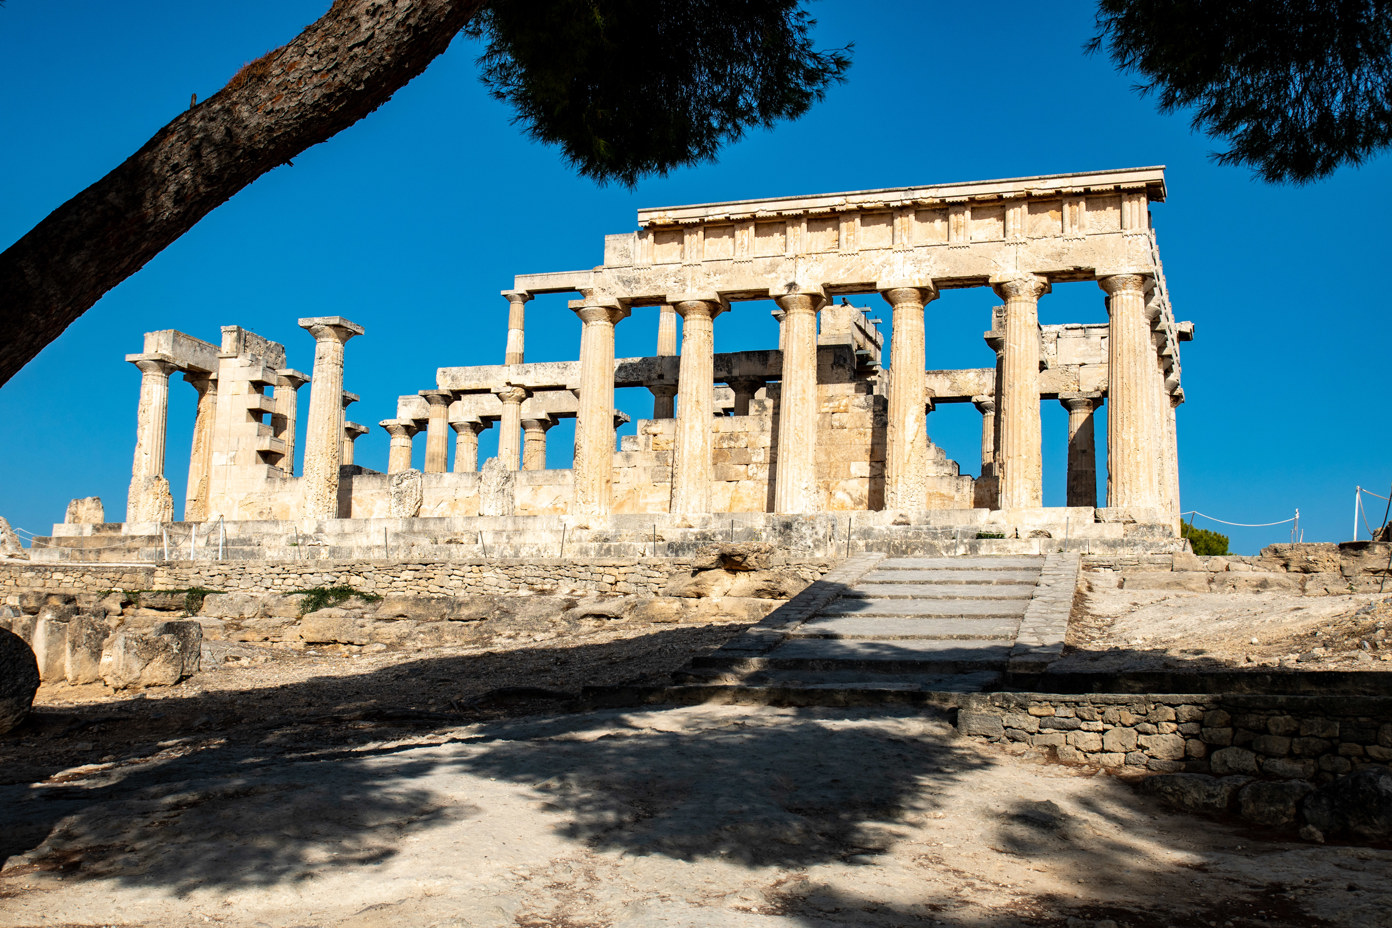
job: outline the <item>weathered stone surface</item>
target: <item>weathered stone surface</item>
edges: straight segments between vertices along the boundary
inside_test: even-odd
[[[100,497],[74,498],[68,505],[64,520],[65,524],[103,524],[105,520],[103,504]]]
[[[5,518],[0,517],[0,558],[26,558],[29,554],[24,548],[19,538]]]
[[[1234,797],[1241,788],[1250,782],[1250,778],[1238,776],[1218,777],[1194,773],[1174,773],[1153,776],[1141,781],[1140,789],[1155,796],[1172,807],[1193,812],[1225,812],[1232,807]]]
[[[1330,572],[1338,572],[1340,568],[1339,546],[1332,543],[1290,543],[1269,545],[1261,551],[1261,563],[1265,569],[1307,574]]]
[[[423,474],[419,471],[412,469],[389,475],[389,512],[392,518],[416,518],[420,513],[423,502]]]
[[[41,680],[45,683],[62,682],[66,676],[66,639],[68,623],[66,619],[61,620],[42,616],[36,620],[32,640],[33,651],[36,658]]]
[[[453,597],[429,595],[388,594],[374,607],[370,607],[372,617],[379,620],[403,619],[417,621],[439,621],[457,611],[457,602]]]
[[[178,642],[180,658],[180,677],[186,677],[198,672],[200,667],[202,639],[202,626],[196,621],[165,621],[153,625],[150,632],[158,637],[171,636]]]
[[[326,608],[306,615],[299,623],[299,636],[308,644],[340,644],[363,645],[372,642],[372,620],[363,618],[361,613],[337,608]]]
[[[1254,781],[1241,788],[1238,793],[1238,810],[1242,818],[1255,824],[1277,827],[1293,824],[1298,820],[1301,800],[1313,789],[1312,784],[1304,781],[1295,780],[1291,781]]]
[[[964,735],[980,737],[996,740],[1004,736],[1004,725],[1000,716],[986,712],[964,710],[959,714],[958,723],[958,729]],[[1037,739],[1036,746],[1040,746]]]
[[[1384,766],[1371,765],[1322,786],[1304,798],[1301,809],[1304,819],[1319,830],[1327,839],[1350,836],[1367,840],[1386,840],[1392,837],[1392,770]]]
[[[187,592],[180,590],[153,590],[140,592],[138,596],[138,605],[143,610],[184,613],[187,605]]]
[[[1141,735],[1138,739],[1141,749],[1154,758],[1165,760],[1179,760],[1185,757],[1185,741],[1183,737],[1177,734],[1156,734],[1154,735]]]
[[[765,543],[742,543],[740,544],[719,544],[706,546],[699,549],[693,557],[692,570],[697,571],[714,570],[718,569],[735,572],[746,571],[767,570],[770,566],[772,556],[774,552],[773,545]]]
[[[1214,774],[1221,775],[1237,774],[1246,775],[1254,775],[1258,773],[1258,766],[1256,756],[1253,752],[1240,747],[1227,747],[1216,751],[1210,756],[1210,768]]]
[[[79,615],[68,621],[65,639],[65,680],[72,685],[94,683],[100,680],[100,664],[104,643],[109,633],[105,618],[87,615]]]
[[[510,516],[514,514],[516,503],[516,471],[510,468],[499,458],[494,457],[487,460],[481,470],[479,490],[479,513],[483,516]]]
[[[105,684],[115,689],[139,686],[172,685],[178,682],[183,673],[184,659],[181,642],[177,636],[170,634],[157,635],[145,630],[119,630],[107,642],[101,660],[101,678]]]
[[[0,734],[10,731],[26,717],[31,707],[33,698],[40,684],[40,673],[34,653],[20,637],[0,628]]]

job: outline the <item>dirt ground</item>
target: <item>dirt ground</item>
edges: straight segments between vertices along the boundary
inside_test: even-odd
[[[568,928],[663,926],[1057,926],[1063,928],[1260,925],[1384,927],[1392,923],[1392,849],[1294,843],[1241,825],[1169,813],[1116,777],[1082,772],[961,740],[941,718],[892,711],[717,707],[581,711],[568,702],[580,685],[662,675],[743,628],[743,623],[686,626],[615,622],[558,640],[499,648],[348,654],[210,643],[205,671],[176,687],[115,695],[101,687],[43,689],[32,719],[0,740],[0,925],[489,926]],[[1144,646],[1125,644],[1137,611],[1175,609],[1114,593],[1087,626],[1084,652],[1113,640],[1132,653],[1169,653],[1184,633],[1148,624]],[[1273,655],[1320,626],[1377,631],[1378,617],[1352,616],[1370,597],[1290,603],[1288,629],[1269,624]],[[1215,631],[1243,620],[1214,603],[1203,649],[1225,657],[1249,650]]]

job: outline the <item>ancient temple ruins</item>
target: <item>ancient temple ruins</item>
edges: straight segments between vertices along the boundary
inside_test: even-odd
[[[1133,169],[640,210],[637,230],[605,237],[602,265],[587,270],[520,274],[505,291],[509,332],[501,365],[439,368],[435,385],[398,399],[396,417],[379,424],[391,441],[388,474],[354,466],[353,445],[369,428],[345,420],[355,395],[344,391],[344,348],[363,328],[338,316],[299,320],[315,342],[311,375],[287,367],[286,348],[232,325],[217,345],[174,331],[148,333],[141,353],[127,357],[143,374],[126,531],[144,532],[175,517],[163,468],[169,377],[179,371],[199,395],[183,520],[286,521],[561,516],[588,527],[633,514],[687,526],[718,514],[887,513],[897,524],[927,518],[943,525],[1051,526],[1065,517],[1078,536],[1109,534],[1100,526],[1147,525],[1175,532],[1179,508],[1175,410],[1183,401],[1179,344],[1192,337],[1193,325],[1175,321],[1148,209],[1166,198],[1162,168]],[[1000,299],[984,334],[997,362],[983,369],[933,370],[925,350],[925,308],[946,289],[989,286]],[[575,294],[570,306],[583,323],[577,361],[537,363],[525,361],[526,303],[545,293]],[[966,476],[928,438],[933,408],[950,403],[972,403],[982,416],[979,474]],[[1056,283],[1096,281],[1109,323],[1040,326],[1037,309]],[[742,302],[771,300],[777,305],[778,346],[716,355],[713,327],[737,324]],[[615,359],[615,330],[639,306],[661,306],[652,356]],[[1042,442],[1068,443],[1067,508],[1042,507]],[[653,413],[616,447],[615,387],[650,389]],[[573,468],[546,469],[547,429],[571,416],[576,420]],[[850,301],[884,300],[893,315],[888,360],[876,321]],[[1040,405],[1056,400],[1068,409],[1068,435],[1042,435]],[[1107,416],[1106,499],[1097,499],[1096,416]],[[480,468],[478,434],[498,428],[497,463]],[[296,422],[296,390],[311,388],[307,422]],[[425,443],[423,471],[412,470],[413,441]]]

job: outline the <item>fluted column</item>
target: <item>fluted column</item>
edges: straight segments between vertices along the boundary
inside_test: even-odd
[[[1001,509],[1035,508],[1042,506],[1042,466],[1039,397],[1040,333],[1038,321],[1038,298],[1050,290],[1047,279],[1032,274],[992,281],[995,290],[1004,300],[1001,394],[998,410],[1001,428],[996,460],[999,483],[999,505]]]
[[[683,318],[683,334],[680,356],[678,393],[681,398],[677,422],[671,504],[671,513],[709,513],[712,473],[712,435],[714,411],[714,358],[713,319],[726,307],[714,300],[682,300],[674,302],[674,308]]]
[[[311,333],[316,341],[315,358],[311,382],[311,395],[305,431],[304,475],[301,479],[301,509],[303,518],[337,519],[339,510],[338,491],[340,465],[342,456],[344,346],[349,339],[363,333],[363,328],[339,316],[302,318],[297,323]]]
[[[427,473],[443,473],[447,471],[448,455],[448,408],[452,398],[448,391],[438,390],[428,390],[419,392],[429,405],[428,412],[425,457],[423,470]]]
[[[652,419],[673,419],[675,414],[675,399],[677,392],[677,386],[669,384],[658,384],[647,386],[654,396],[653,411]]]
[[[367,426],[353,422],[345,422],[343,444],[343,465],[353,465],[355,461],[355,441],[370,430]]]
[[[891,353],[885,471],[885,508],[916,511],[926,507],[924,476],[927,448],[925,421],[925,343],[924,306],[938,296],[936,289],[930,286],[881,287],[881,293],[892,308]]]
[[[674,306],[670,304],[665,304],[660,307],[656,351],[656,355],[664,357],[676,356],[678,352],[677,339],[677,312]]]
[[[762,378],[732,378],[726,382],[734,394],[732,416],[749,416],[750,405],[758,390],[764,387],[765,383]]]
[[[133,461],[131,486],[128,495],[127,522],[151,521],[157,514],[152,485],[154,478],[162,478],[164,472],[168,403],[169,376],[177,368],[171,360],[145,356],[128,356],[127,360],[134,364],[142,373],[137,420],[137,438]]]
[[[470,472],[477,472],[479,463],[478,458],[479,434],[489,425],[477,419],[463,419],[449,422],[450,427],[454,429],[456,436],[454,464],[454,473]]]
[[[297,390],[311,379],[297,369],[276,370],[277,380],[273,390],[274,411],[272,415],[273,434],[285,443],[285,453],[279,465],[287,477],[295,475],[296,439],[298,412]]]
[[[785,334],[784,325],[786,314],[782,308],[771,310],[771,314],[778,324],[778,347],[781,351],[784,347]]]
[[[520,387],[511,386],[495,391],[502,403],[502,413],[497,456],[507,470],[518,470],[521,447],[521,407],[528,395],[526,390]]]
[[[217,375],[200,373],[185,373],[184,378],[197,392],[197,404],[192,438],[184,515],[184,521],[201,522],[207,518],[212,454],[212,440],[215,422],[217,399]]]
[[[547,432],[557,421],[549,417],[538,417],[530,416],[520,420],[523,433],[522,456],[522,469],[530,471],[535,470],[545,470],[547,466]]]
[[[816,329],[817,313],[825,299],[818,293],[792,293],[774,297],[784,315],[781,325],[782,337],[782,363],[775,493],[775,512],[790,514],[805,513],[817,510],[816,461],[815,455],[818,420]]]
[[[412,440],[418,429],[413,421],[392,419],[380,421],[379,425],[389,433],[390,437],[388,465],[388,473],[397,473],[412,470],[413,444]]]
[[[1094,420],[1094,413],[1101,403],[1101,396],[1089,393],[1067,393],[1059,395],[1059,400],[1068,412],[1068,437],[1066,504],[1071,507],[1096,507],[1096,454]]]
[[[631,312],[625,307],[587,304],[584,300],[572,302],[571,307],[582,320],[580,375],[574,462],[574,513],[585,515],[607,515],[612,509],[613,457],[615,448],[614,405],[614,326]]]
[[[1108,381],[1108,507],[1152,510],[1159,509],[1157,463],[1158,449],[1151,417],[1150,393],[1154,392],[1154,352],[1146,309],[1146,276],[1139,274],[1118,274],[1101,277],[1098,285],[1106,292],[1109,317]]]
[[[509,301],[508,329],[504,363],[511,365],[524,363],[525,316],[525,303],[533,298],[531,294],[524,291],[502,291],[502,295]]]
[[[1177,386],[1173,393],[1167,395],[1168,403],[1168,410],[1164,421],[1166,426],[1163,438],[1163,458],[1166,495],[1165,504],[1174,530],[1178,535],[1179,529],[1181,506],[1179,473],[1177,447],[1177,409],[1185,400],[1183,388]]]
[[[996,404],[995,397],[990,395],[979,395],[971,398],[974,406],[982,416],[982,430],[980,446],[980,472],[982,476],[990,476],[994,474],[995,450],[995,432]]]

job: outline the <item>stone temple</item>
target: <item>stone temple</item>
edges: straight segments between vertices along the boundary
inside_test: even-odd
[[[309,375],[288,367],[286,348],[236,326],[224,327],[218,345],[172,330],[146,333],[143,351],[127,357],[141,372],[136,448],[125,523],[70,519],[33,550],[35,559],[169,558],[169,544],[208,551],[215,523],[219,556],[236,558],[654,555],[713,540],[770,540],[796,549],[1032,553],[1065,545],[1099,551],[1178,550],[1179,498],[1175,411],[1183,401],[1179,344],[1192,338],[1193,324],[1175,321],[1148,209],[1166,198],[1163,168],[1132,169],[640,210],[636,230],[605,237],[602,264],[589,270],[521,274],[506,291],[508,331],[503,364],[439,368],[435,385],[398,399],[396,417],[380,423],[391,439],[387,474],[354,465],[354,442],[370,430],[346,419],[355,395],[344,390],[345,345],[364,329],[340,316],[300,319],[316,346]],[[982,324],[997,363],[982,369],[929,370],[927,307],[946,289],[989,286],[1002,302]],[[574,293],[570,306],[583,323],[577,361],[536,363],[525,361],[526,305],[536,294]],[[176,371],[197,393],[198,403],[181,524],[164,475],[168,390]],[[969,477],[928,438],[935,406],[970,402],[982,416],[979,474]],[[1110,322],[1040,326],[1037,309],[1056,283],[1096,281]],[[714,326],[735,325],[741,302],[773,300],[779,343],[764,350],[714,353]],[[615,358],[615,330],[640,306],[661,306],[651,357]],[[1067,506],[1043,507],[1040,446],[1046,441],[1068,442]],[[644,387],[652,392],[652,415],[616,444],[615,387]],[[570,416],[576,420],[573,467],[546,469],[547,429]],[[1056,400],[1068,410],[1068,435],[1042,435],[1040,404]],[[892,315],[888,359],[876,321],[849,299],[884,301]],[[1106,496],[1098,499],[1094,421],[1106,415]],[[479,465],[479,433],[498,428],[498,456]],[[424,471],[412,470],[413,441],[424,435]],[[311,390],[306,420],[297,422],[296,390]]]

